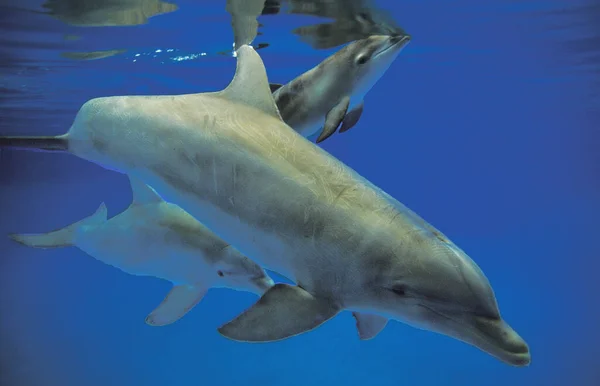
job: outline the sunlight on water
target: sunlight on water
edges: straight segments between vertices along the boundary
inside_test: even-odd
[[[171,56],[174,52],[180,51],[176,49],[171,48],[167,49],[157,49],[152,52],[148,52],[138,53],[134,54],[133,62],[144,59],[145,57],[158,58],[164,64],[164,59],[168,59],[177,62],[187,60],[194,60],[202,56],[206,56],[208,54],[204,52],[195,54]]]

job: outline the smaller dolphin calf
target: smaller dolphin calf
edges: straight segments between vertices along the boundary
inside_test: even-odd
[[[43,234],[13,234],[9,236],[14,240],[29,247],[45,248],[75,246],[97,259],[130,274],[140,276],[152,276],[168,280],[173,283],[173,288],[158,307],[147,316],[146,324],[157,326],[170,324],[181,318],[199,302],[210,287],[223,287],[248,291],[261,295],[275,284],[263,269],[217,236],[177,205],[164,201],[150,186],[129,176],[134,198],[131,205],[123,212],[107,221],[107,210],[104,202],[93,215],[59,230]]]
[[[398,35],[390,36],[376,35],[350,43],[318,65],[285,85],[274,83],[270,84],[273,95],[281,116],[286,123],[303,136],[309,137],[322,130],[316,141],[320,143],[331,136],[341,124],[340,132],[344,132],[355,126],[362,114],[364,97],[367,93],[384,74],[401,51],[410,41],[410,35]]]

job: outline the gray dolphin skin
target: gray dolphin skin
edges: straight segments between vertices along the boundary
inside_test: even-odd
[[[355,126],[362,114],[365,96],[383,75],[410,40],[410,35],[395,35],[391,36],[375,35],[367,38],[355,41],[347,45],[312,69],[304,73],[285,85],[271,83],[270,87],[281,116],[286,123],[303,136],[309,137],[322,130],[315,142],[319,143],[330,137],[340,126],[340,134]]]
[[[252,46],[244,45],[238,49],[236,75],[223,91],[174,96],[120,96],[92,99],[82,106],[68,132],[56,138],[0,138],[0,146],[54,149],[59,148],[79,157],[137,177],[174,202],[255,262],[290,279],[298,285],[275,284],[250,308],[217,330],[224,336],[235,341],[256,342],[277,341],[313,330],[344,310],[353,312],[362,339],[373,338],[391,318],[447,335],[468,343],[511,365],[522,366],[531,363],[528,345],[502,318],[490,283],[478,266],[460,249],[423,219],[317,145],[296,132],[282,120],[271,93],[264,64]]]
[[[260,296],[275,284],[263,269],[220,238],[175,204],[166,202],[150,187],[139,180],[130,177],[133,196],[133,201],[127,209],[111,219],[107,219],[107,208],[103,203],[93,215],[59,230],[42,234],[11,234],[12,239],[26,246],[38,248],[50,248],[75,246],[98,260],[135,276],[152,276],[170,281],[174,286],[160,305],[146,317],[146,323],[155,326],[163,326],[179,320],[199,302],[210,288],[221,287],[252,292]]]

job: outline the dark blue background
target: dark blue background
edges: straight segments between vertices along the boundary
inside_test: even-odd
[[[503,316],[530,344],[533,362],[529,368],[513,368],[464,343],[393,322],[373,341],[359,342],[350,313],[345,313],[312,332],[277,343],[253,345],[236,343],[222,338],[215,329],[255,301],[253,294],[215,289],[190,313],[173,325],[155,329],[144,324],[144,317],[163,299],[171,284],[157,279],[130,276],[99,262],[76,249],[30,250],[1,236],[13,232],[41,232],[56,229],[88,216],[104,201],[111,217],[126,208],[132,196],[125,176],[65,154],[2,151],[0,162],[0,358],[3,385],[308,385],[491,385],[589,386],[600,384],[600,319],[598,310],[600,241],[598,80],[597,8],[585,8],[583,2],[521,1],[378,1],[414,39],[365,99],[365,111],[358,126],[323,143],[323,147],[436,226],[469,254],[482,267],[494,287]],[[75,28],[47,16],[3,9],[1,43],[3,54],[0,134],[59,134],[67,131],[79,106],[92,97],[131,94],[171,94],[217,90],[226,86],[234,73],[235,59],[214,53],[231,49],[232,35],[223,2],[198,2],[178,1],[180,9],[135,27]],[[272,82],[287,82],[335,51],[315,51],[289,32],[292,27],[316,21],[312,18],[285,15],[261,17],[263,35],[254,42],[269,42],[271,46],[260,51]],[[61,58],[61,51],[127,49],[123,54],[95,61],[75,61]],[[175,62],[168,57],[208,52],[195,60]],[[38,1],[18,2],[21,8],[39,9]],[[80,40],[64,41],[64,34],[79,34]]]

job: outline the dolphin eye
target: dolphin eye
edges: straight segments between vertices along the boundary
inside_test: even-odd
[[[396,285],[391,288],[391,290],[395,295],[402,296],[402,297],[406,296],[406,286],[402,285]]]
[[[366,63],[367,62],[369,58],[368,59],[367,55],[361,55],[356,59],[356,63],[359,65],[362,65]]]

